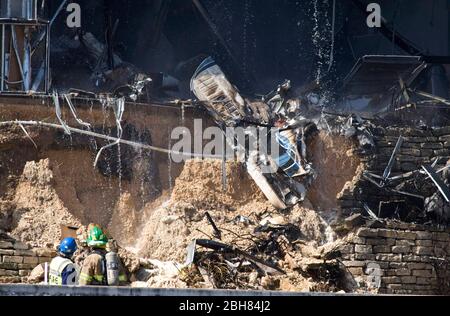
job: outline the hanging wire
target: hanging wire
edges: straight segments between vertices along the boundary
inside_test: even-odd
[[[336,0],[333,0],[333,4],[332,23],[332,36],[331,41],[330,58],[328,70],[328,73],[331,69],[334,61],[334,51],[335,33],[335,25],[336,7]]]

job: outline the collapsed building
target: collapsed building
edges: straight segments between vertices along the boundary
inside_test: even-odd
[[[267,77],[256,60],[247,60],[253,51],[240,51],[232,46],[236,30],[224,31],[228,22],[221,11],[235,12],[239,3],[212,3],[208,1],[148,1],[138,5],[127,1],[79,1],[85,18],[93,20],[79,28],[65,27],[65,2],[25,1],[0,1],[2,32],[2,61],[0,109],[0,283],[39,283],[32,270],[55,257],[55,245],[65,236],[76,236],[81,246],[88,223],[99,223],[120,246],[119,254],[128,270],[131,287],[180,287],[409,294],[449,294],[450,229],[449,187],[450,149],[448,51],[426,38],[416,38],[425,49],[397,31],[385,17],[377,35],[369,34],[379,41],[378,51],[364,51],[352,23],[363,23],[367,14],[363,0],[344,3],[307,1],[294,11],[291,3],[283,3],[279,9],[269,1],[260,10],[291,10],[292,18],[312,30],[295,38],[312,49],[291,72],[305,72],[310,76],[281,81],[289,67],[278,65],[272,71],[277,83]],[[181,153],[174,149],[173,130],[183,126],[193,138],[200,137],[199,149]],[[204,130],[209,127],[219,127],[222,149],[205,156]],[[258,38],[269,35],[246,22],[247,36]],[[441,12],[435,16],[432,28],[440,30],[449,17]],[[244,128],[243,139],[227,133],[227,128]],[[266,91],[267,81],[276,89],[262,94],[251,90]],[[302,15],[313,9],[315,22]],[[269,54],[260,60],[263,65],[275,57]],[[254,1],[247,1],[245,11],[255,7]],[[189,158],[175,163],[174,154]],[[360,17],[349,23],[346,14]],[[272,142],[260,142],[261,133]],[[189,31],[196,35],[191,38],[181,35]],[[307,69],[308,60],[318,69]],[[279,46],[293,47],[277,39]],[[146,26],[147,17],[153,17],[151,25]],[[348,62],[344,50],[352,56]],[[83,261],[81,253],[75,260]]]

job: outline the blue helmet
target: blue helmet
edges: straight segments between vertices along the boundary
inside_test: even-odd
[[[68,257],[70,257],[74,254],[77,249],[77,245],[75,239],[71,237],[69,237],[64,239],[63,239],[58,248],[58,252]]]

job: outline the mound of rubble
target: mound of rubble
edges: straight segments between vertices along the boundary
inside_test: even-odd
[[[314,210],[299,206],[280,212],[269,203],[249,177],[242,164],[235,162],[227,162],[227,187],[222,187],[221,160],[188,160],[176,181],[170,199],[166,201],[158,208],[145,210],[149,216],[142,228],[142,234],[134,248],[139,249],[139,257],[161,259],[147,262],[151,268],[140,272],[139,276],[148,275],[146,286],[179,285],[180,281],[186,287],[221,288],[260,288],[304,291],[317,289],[330,290],[332,277],[322,282],[312,278],[306,270],[312,264],[324,263],[319,259],[325,246],[333,243],[335,236],[331,228]],[[261,261],[260,265],[270,267],[279,267],[274,276],[268,275],[252,263],[231,252],[205,251],[189,255],[187,249],[193,240],[215,242],[235,248],[238,253],[245,252],[244,257],[248,255]],[[188,256],[195,256],[195,262],[193,266],[186,262]],[[142,281],[135,284],[142,287]],[[216,276],[206,276],[210,273]],[[221,279],[216,279],[220,273]]]
[[[37,246],[49,243],[52,244],[60,239],[60,226],[62,223],[72,226],[79,227],[81,223],[78,219],[69,212],[67,208],[58,196],[53,184],[54,178],[53,173],[49,166],[49,160],[45,159],[38,162],[31,161],[26,164],[22,175],[15,192],[14,202],[16,207],[13,216],[13,224],[14,228],[12,235],[21,240]]]
[[[374,212],[364,214],[364,203],[375,210],[372,200],[398,203],[399,196],[390,194],[378,195],[366,178],[367,169],[380,173],[390,159],[372,151],[363,153],[351,138],[319,131],[307,141],[308,155],[316,170],[304,201],[283,210],[275,209],[248,174],[243,164],[233,161],[226,161],[226,186],[223,185],[222,160],[188,160],[175,180],[172,191],[163,192],[157,199],[147,202],[136,199],[133,184],[105,176],[92,167],[92,154],[86,150],[47,150],[40,155],[17,166],[17,173],[9,176],[10,184],[0,187],[4,192],[0,206],[2,213],[0,228],[9,232],[1,244],[0,271],[8,282],[24,282],[32,266],[49,259],[48,255],[39,257],[43,248],[51,252],[60,240],[62,226],[77,226],[79,239],[83,240],[87,224],[98,221],[119,244],[119,254],[129,272],[131,286],[193,288],[262,289],[293,291],[328,291],[400,293],[445,293],[448,289],[448,275],[449,234],[445,227],[425,226],[379,218]],[[390,136],[388,130],[374,136],[381,145],[388,139],[389,153],[397,137]],[[82,248],[75,260],[82,263],[86,249]],[[402,164],[393,164],[392,173],[398,175]],[[407,141],[398,158],[404,159],[404,152],[409,150]],[[25,241],[32,249],[19,249]],[[415,140],[405,132],[408,141]]]
[[[299,206],[280,212],[272,206],[249,177],[242,164],[229,161],[226,165],[227,188],[222,188],[222,162],[218,160],[194,160],[188,160],[176,181],[171,195],[163,194],[158,200],[148,203],[141,209],[137,207],[131,194],[124,190],[109,214],[108,232],[121,246],[119,253],[130,273],[134,286],[168,287],[253,288],[296,290],[325,289],[330,279],[319,281],[297,271],[302,264],[316,262],[322,245],[332,242],[335,237],[329,225],[314,210]],[[70,178],[61,171],[61,154],[53,153],[47,159],[26,162],[8,205],[14,209],[10,234],[16,239],[27,243],[33,247],[47,247],[54,248],[60,239],[62,225],[77,227],[81,240],[87,224],[85,209],[77,207],[82,201],[77,193],[77,187],[70,184],[78,181],[76,175]],[[234,271],[225,263],[237,260],[234,255],[211,252],[198,252],[194,256],[205,256],[206,261],[196,260],[196,264],[186,265],[187,248],[193,240],[206,239],[233,246],[283,273],[270,276],[252,265],[251,261],[243,261],[237,278],[229,276],[221,281],[210,277],[208,282],[194,267],[200,267],[204,264],[221,268],[226,275]],[[76,260],[81,261],[84,254],[80,254]],[[78,155],[79,164],[84,160]],[[16,270],[8,270],[12,275]]]

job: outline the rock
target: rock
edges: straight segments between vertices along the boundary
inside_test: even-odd
[[[6,263],[23,263],[23,257],[19,256],[4,256],[3,258],[3,262]]]
[[[357,236],[362,237],[376,237],[378,234],[378,230],[376,229],[364,228],[360,228],[357,233]]]
[[[155,270],[154,270],[142,268],[136,272],[135,271],[134,276],[137,281],[147,282],[150,278],[151,276],[155,275]]]
[[[29,245],[25,243],[18,241],[17,240],[14,244],[14,249],[19,250],[27,250],[29,249]]]
[[[0,279],[0,284],[3,283],[20,283],[22,280],[20,276],[1,276]]]
[[[403,231],[398,231],[397,233],[397,237],[395,238],[402,239],[415,240],[417,238],[417,234],[414,232],[409,231],[401,232]]]
[[[36,255],[35,252],[34,252],[30,250],[15,250],[14,253],[14,255],[18,256],[31,257]]]
[[[9,256],[14,255],[14,250],[10,249],[0,249],[0,255],[7,255]]]
[[[283,225],[287,224],[286,220],[281,216],[275,216],[273,217],[267,217],[260,221],[260,225],[263,226],[268,224],[275,225]]]
[[[413,270],[412,274],[413,276],[424,277],[432,277],[433,275],[432,276],[432,271],[430,270]]]
[[[249,284],[256,285],[258,282],[258,272],[254,271],[249,274],[248,280]]]
[[[432,239],[432,233],[430,232],[423,231],[420,231],[416,232],[416,235],[417,239]]]
[[[404,254],[410,253],[411,249],[411,247],[409,246],[393,246],[392,249],[392,253],[406,253]]]
[[[39,264],[33,269],[28,277],[28,282],[31,283],[38,283],[44,281],[44,276],[45,272],[44,268],[44,264]]]
[[[161,219],[161,222],[167,225],[169,225],[178,219],[179,219],[179,216],[173,215],[169,215],[164,217]]]
[[[14,247],[12,242],[2,241],[0,241],[0,248],[3,249],[13,249]]]
[[[387,253],[391,252],[391,250],[389,246],[380,245],[376,245],[374,246],[373,247],[373,252],[376,253]]]
[[[371,254],[372,252],[372,246],[370,245],[357,245],[359,244],[355,245],[355,251],[356,253],[367,254]]]
[[[418,246],[413,248],[413,252],[417,255],[432,255],[434,252],[432,247],[428,247]]]
[[[265,276],[261,278],[261,285],[264,289],[269,290],[275,290],[279,288],[280,286],[280,280],[278,279],[276,279],[270,276]]]
[[[351,229],[362,225],[365,221],[364,217],[359,213],[358,213],[348,217],[344,220],[346,228]]]
[[[37,256],[42,257],[52,257],[56,256],[56,251],[52,249],[48,248],[37,248],[33,249],[33,251]]]

